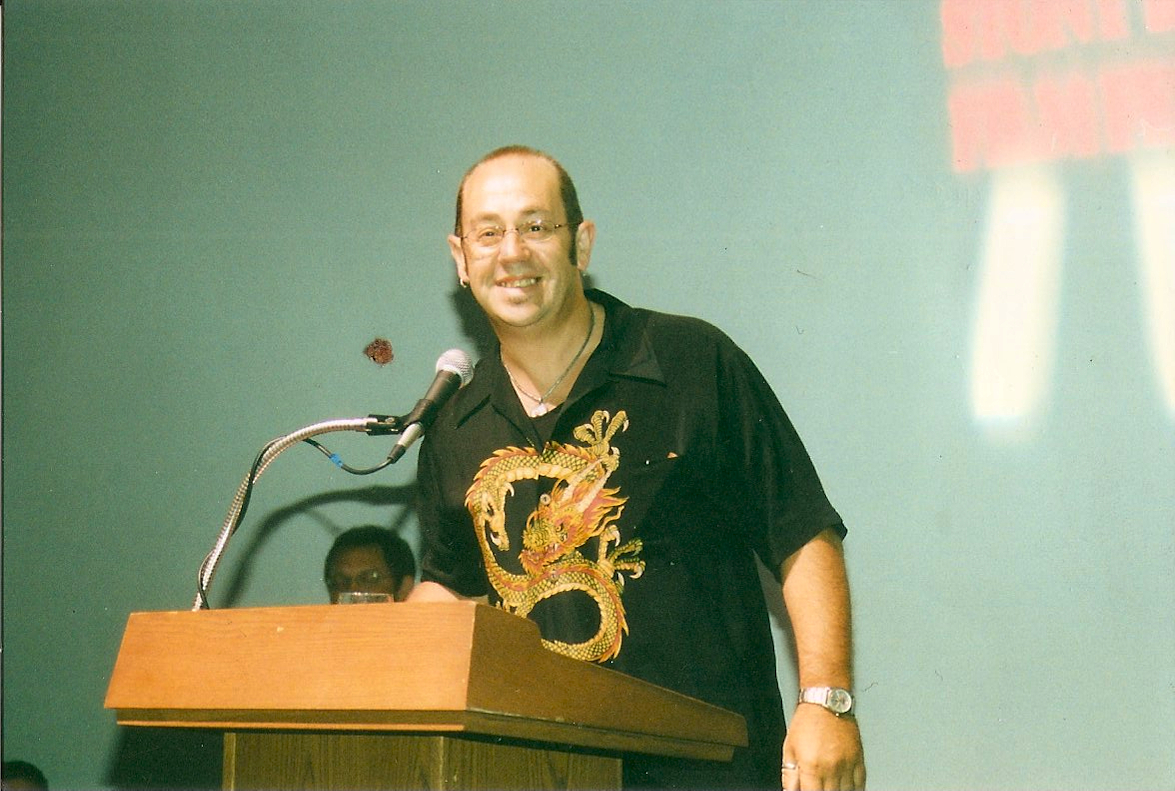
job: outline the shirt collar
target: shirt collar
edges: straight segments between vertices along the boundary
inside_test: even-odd
[[[650,314],[632,308],[620,300],[600,290],[590,289],[585,293],[589,300],[602,305],[606,310],[603,338],[574,385],[568,401],[575,400],[594,390],[614,377],[638,379],[664,385],[664,377],[645,327]],[[459,424],[492,400],[507,414],[514,411],[512,402],[517,400],[500,357],[499,349],[496,345],[493,353],[478,362],[472,381],[458,393],[453,403],[455,424]]]
[[[586,292],[589,299],[604,306],[606,313],[604,335],[595,356],[599,356],[611,375],[629,378],[643,379],[664,385],[664,378],[651,342],[645,328],[650,315],[646,312],[635,310],[620,300],[605,292],[593,289]]]

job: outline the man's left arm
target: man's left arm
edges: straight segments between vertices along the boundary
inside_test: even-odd
[[[824,530],[785,560],[782,567],[783,594],[795,637],[800,688],[827,687],[852,688],[852,653],[850,599],[841,539],[833,530]],[[820,705],[804,703],[798,705],[790,722],[783,747],[784,789],[861,789],[865,787],[866,774],[862,744],[856,719],[851,716],[838,716]]]

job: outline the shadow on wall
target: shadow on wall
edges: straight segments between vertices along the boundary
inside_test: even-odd
[[[468,289],[456,288],[451,292],[449,297],[452,308],[459,320],[462,334],[474,343],[474,363],[494,352],[497,342],[487,318]]]
[[[337,525],[317,511],[318,507],[340,503],[354,503],[395,509],[388,527],[394,532],[401,532],[412,514],[415,497],[415,485],[409,484],[398,486],[372,486],[364,488],[331,491],[304,498],[268,514],[259,526],[251,531],[252,536],[248,544],[234,549],[243,558],[228,582],[223,603],[217,606],[231,608],[239,602],[246,588],[255,560],[268,541],[276,535],[287,520],[299,516],[309,517],[321,523],[332,539],[352,525]]]

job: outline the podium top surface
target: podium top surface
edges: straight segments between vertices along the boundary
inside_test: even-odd
[[[597,748],[705,758],[729,758],[734,746],[746,745],[746,726],[741,716],[608,669],[551,652],[542,646],[537,626],[528,620],[474,602],[331,605],[134,613],[129,618],[105,702],[123,724],[197,727],[375,731],[464,732]]]

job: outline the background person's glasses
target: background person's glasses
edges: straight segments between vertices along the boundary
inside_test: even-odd
[[[367,591],[381,584],[389,577],[378,570],[371,569],[360,572],[352,577],[344,574],[335,573],[331,575],[328,581],[330,589],[336,591]]]

